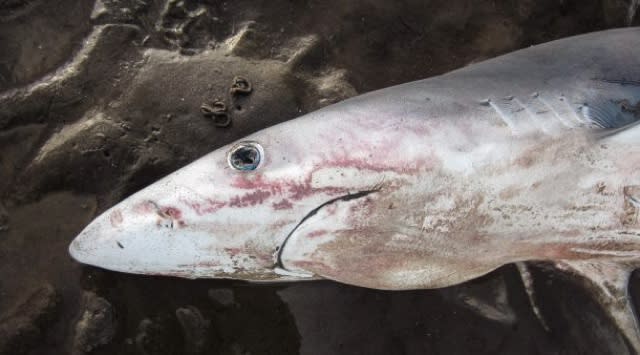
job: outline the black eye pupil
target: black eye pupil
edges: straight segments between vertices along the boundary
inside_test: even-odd
[[[236,147],[231,153],[230,160],[232,167],[239,170],[255,170],[259,164],[261,159],[260,152],[257,147],[253,145],[248,144]]]

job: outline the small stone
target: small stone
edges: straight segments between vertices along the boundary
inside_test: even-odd
[[[147,347],[148,343],[150,343],[148,331],[152,328],[153,323],[150,319],[144,318],[146,319],[141,320],[138,326],[138,330],[135,339],[135,343],[139,353],[144,354],[148,354]]]
[[[76,324],[73,342],[72,354],[84,354],[90,352],[101,345],[105,345],[111,342],[115,334],[115,319],[112,306],[108,301],[92,292],[85,292],[83,297],[84,307],[84,311],[80,319]]]
[[[144,355],[177,354],[182,354],[183,352],[181,348],[183,343],[180,339],[180,325],[173,315],[163,313],[150,318],[145,318],[140,321],[134,341],[137,350],[137,354]]]
[[[207,343],[207,332],[211,323],[207,320],[206,320],[200,311],[194,306],[189,306],[182,308],[178,308],[175,313],[183,332],[184,338],[185,354],[195,355],[200,354],[205,350]]]

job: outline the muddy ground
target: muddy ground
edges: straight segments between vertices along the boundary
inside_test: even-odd
[[[519,48],[575,34],[640,23],[629,15],[629,1],[535,0],[474,1],[470,0],[244,1],[109,0],[91,1],[0,0],[0,354],[513,354],[626,354],[625,342],[581,287],[542,267],[534,269],[534,281],[549,330],[544,328],[532,312],[515,266],[507,266],[471,283],[442,290],[383,292],[322,281],[288,285],[257,285],[220,280],[189,280],[119,274],[76,264],[67,254],[67,244],[96,215],[133,192],[210,151],[254,131],[363,92],[434,75]],[[252,85],[250,94],[229,91],[237,79]],[[469,305],[469,299],[485,300],[484,313]],[[638,278],[632,278],[632,292],[637,293]],[[486,309],[497,310],[491,320]]]

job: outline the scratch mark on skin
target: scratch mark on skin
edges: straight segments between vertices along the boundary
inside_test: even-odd
[[[288,200],[286,199],[284,199],[278,202],[274,202],[272,205],[275,210],[280,210],[291,209],[293,208],[293,204]]]
[[[311,239],[320,237],[327,234],[328,232],[325,230],[317,230],[308,234],[307,237]]]
[[[590,257],[599,255],[604,256],[627,257],[632,258],[639,254],[635,251],[628,251],[606,250],[600,250],[575,247],[570,249],[573,252],[580,254],[585,254]]]
[[[219,210],[227,206],[228,204],[227,202],[219,201],[208,198],[204,200],[204,202],[200,202],[190,201],[180,197],[180,201],[186,205],[198,215],[200,216],[217,212]]]
[[[278,179],[272,180],[266,180],[262,174],[240,175],[235,177],[231,184],[234,188],[253,191],[233,197],[228,201],[220,201],[208,199],[204,203],[180,199],[199,215],[214,213],[223,208],[240,208],[264,204],[267,201],[280,196],[282,200],[271,203],[274,210],[293,209],[293,201],[299,201],[313,194],[323,193],[330,196],[343,195],[349,191],[344,187],[325,186],[319,187],[313,185],[314,173],[327,168],[354,168],[376,172],[392,171],[396,174],[407,175],[414,175],[424,169],[428,170],[433,169],[436,163],[433,159],[429,161],[417,160],[408,165],[400,167],[384,164],[372,164],[364,159],[356,159],[345,157],[338,157],[330,161],[316,165],[302,180],[294,181]]]

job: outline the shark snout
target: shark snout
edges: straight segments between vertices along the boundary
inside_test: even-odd
[[[69,252],[72,258],[81,263],[118,270],[126,266],[128,260],[136,256],[137,252],[133,250],[128,252],[127,248],[136,249],[136,239],[145,225],[152,222],[150,216],[138,215],[132,216],[131,210],[117,206],[105,212],[89,224],[69,245]]]
[[[114,271],[144,274],[159,274],[195,278],[204,275],[226,278],[253,277],[262,280],[283,278],[275,273],[274,254],[286,233],[292,229],[296,222],[294,218],[275,220],[273,224],[264,225],[259,212],[254,206],[217,208],[202,200],[168,199],[152,199],[142,194],[137,198],[131,199],[112,207],[94,220],[69,245],[69,254],[78,262]]]

